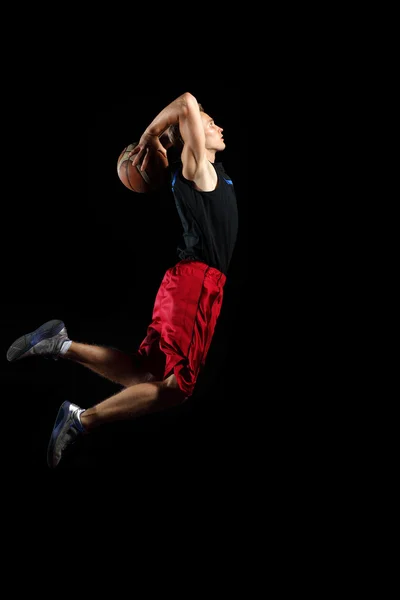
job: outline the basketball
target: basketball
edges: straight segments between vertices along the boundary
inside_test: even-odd
[[[121,153],[118,158],[117,165],[117,170],[120,181],[130,190],[137,193],[150,193],[159,190],[166,181],[168,162],[167,157],[160,151],[149,160],[145,171],[140,171],[140,164],[133,166],[132,161],[135,156],[128,158],[129,154],[136,146],[138,142],[134,142],[126,147]]]

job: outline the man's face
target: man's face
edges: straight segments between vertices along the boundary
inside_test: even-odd
[[[201,111],[201,113],[205,134],[206,141],[205,139],[206,148],[215,151],[221,151],[225,149],[225,144],[222,133],[223,129],[214,123],[214,120],[207,114]]]

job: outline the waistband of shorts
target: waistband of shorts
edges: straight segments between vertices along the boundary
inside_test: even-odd
[[[217,268],[208,266],[206,263],[197,260],[191,259],[183,259],[175,265],[175,269],[176,268],[182,267],[183,272],[185,267],[189,268],[202,277],[211,279],[218,285],[224,286],[226,280],[226,276],[220,271]]]

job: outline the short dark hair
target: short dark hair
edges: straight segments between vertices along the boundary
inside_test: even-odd
[[[166,132],[171,143],[175,148],[180,150],[184,147],[184,142],[181,136],[179,128],[179,123],[175,123],[177,124],[172,125],[168,128]],[[199,102],[198,104],[200,112],[205,112],[203,107]]]

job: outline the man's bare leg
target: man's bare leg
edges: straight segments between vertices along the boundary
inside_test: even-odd
[[[47,461],[50,468],[56,468],[66,451],[67,452],[78,436],[87,433],[99,426],[115,421],[128,420],[154,412],[165,410],[183,403],[187,396],[179,388],[174,373],[162,382],[142,383],[131,386],[109,398],[87,409],[82,408],[66,400],[60,407],[49,442],[47,454]]]
[[[144,382],[153,381],[155,377],[144,371],[136,357],[115,349],[83,344],[71,341],[68,335],[66,327],[63,321],[58,319],[53,319],[40,326],[35,330],[21,336],[12,343],[7,352],[7,359],[12,362],[34,356],[40,356],[51,357],[56,359],[65,357],[81,364],[116,383],[127,386]]]
[[[148,383],[143,383],[131,386],[84,411],[80,418],[83,426],[87,432],[99,426],[109,422],[133,419],[150,413],[157,412],[176,406],[183,403],[185,399],[185,395],[178,387],[175,375],[171,375],[166,380]]]
[[[145,383],[154,380],[153,376],[141,368],[134,356],[123,352],[117,349],[79,343],[73,341],[66,353],[59,357],[69,359],[86,367],[98,374],[114,382],[122,385],[126,387],[141,383]]]

